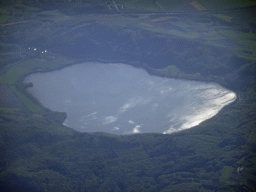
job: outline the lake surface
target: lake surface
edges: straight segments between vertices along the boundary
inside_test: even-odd
[[[149,75],[145,70],[122,64],[83,63],[71,66],[54,72],[40,73],[29,75],[24,82],[32,82],[34,86],[27,90],[44,106],[54,111],[67,112],[67,118],[63,124],[82,132],[106,132],[116,134],[126,134],[155,132],[160,133],[170,133],[190,128],[215,115],[226,105],[234,101],[236,97],[235,93],[217,84],[165,78]]]

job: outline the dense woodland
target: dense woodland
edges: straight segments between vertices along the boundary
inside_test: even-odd
[[[178,14],[168,18],[161,15],[146,15],[135,14],[129,0],[125,1],[126,9],[121,15],[112,14],[107,6],[110,1],[19,1],[2,1],[0,11],[0,84],[0,191],[7,191],[115,191],[161,191],[190,192],[207,191],[211,192],[220,191],[256,191],[256,90],[255,25],[255,15],[246,6],[237,12],[232,9],[225,18],[214,13],[200,14],[193,9],[190,14],[180,14],[185,1],[179,6]],[[236,101],[225,107],[214,117],[191,129],[171,134],[150,134],[114,135],[103,133],[81,133],[62,125],[66,117],[66,113],[54,112],[41,106],[26,90],[32,84],[25,84],[21,81],[27,74],[56,70],[67,66],[88,61],[110,63],[120,62],[143,68],[153,75],[218,83],[236,93],[237,97]],[[160,7],[156,2],[164,5],[165,1],[152,1],[153,8]],[[94,10],[105,10],[104,15]],[[207,4],[197,1],[207,8]],[[146,2],[140,0],[141,6]],[[234,18],[228,22],[229,17]],[[245,1],[249,5],[251,1]]]

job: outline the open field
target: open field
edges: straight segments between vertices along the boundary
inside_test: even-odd
[[[31,59],[17,63],[10,67],[4,75],[0,76],[0,83],[10,84],[14,84],[21,76],[34,72],[41,72],[46,70],[49,71],[59,68],[68,63],[72,61],[71,60],[65,57],[61,56],[56,56],[54,59],[40,58]]]
[[[24,104],[27,108],[29,110],[34,113],[43,113],[46,111],[39,105],[34,103],[24,94],[17,90],[15,86],[11,86],[11,88],[19,98]]]
[[[256,4],[256,2],[248,0],[242,0],[244,1],[238,0],[217,0],[213,1],[197,0],[197,2],[201,4],[208,10],[212,10],[229,9],[241,7],[255,6]]]

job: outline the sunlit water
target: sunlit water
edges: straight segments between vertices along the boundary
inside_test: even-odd
[[[79,131],[86,132],[106,132],[116,134],[126,134],[156,132],[166,134],[190,128],[215,115],[226,105],[234,101],[236,97],[235,93],[228,90],[217,84],[164,78],[150,75],[143,69],[138,69],[128,65],[120,64],[109,64],[87,63],[76,65],[53,72],[32,74],[25,79],[25,82],[32,82],[34,86],[28,90],[39,100],[42,105],[54,111],[67,112],[67,118],[63,124]]]

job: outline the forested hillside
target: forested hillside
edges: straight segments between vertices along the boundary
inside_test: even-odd
[[[255,3],[251,1],[196,1],[171,1],[163,0],[151,1],[137,0],[110,1],[68,0],[7,1],[3,0],[0,3],[0,144],[0,191],[128,191],[192,191],[255,191],[256,173],[256,81],[255,77],[256,53],[256,27]],[[32,73],[52,71],[87,61],[110,63],[124,63],[147,70],[150,74],[166,77],[218,83],[236,93],[237,97],[236,101],[225,107],[214,117],[191,129],[171,134],[148,134],[114,135],[103,133],[81,133],[62,125],[66,117],[65,113],[53,112],[43,107],[27,92],[27,88],[34,85],[23,83],[24,77]]]

